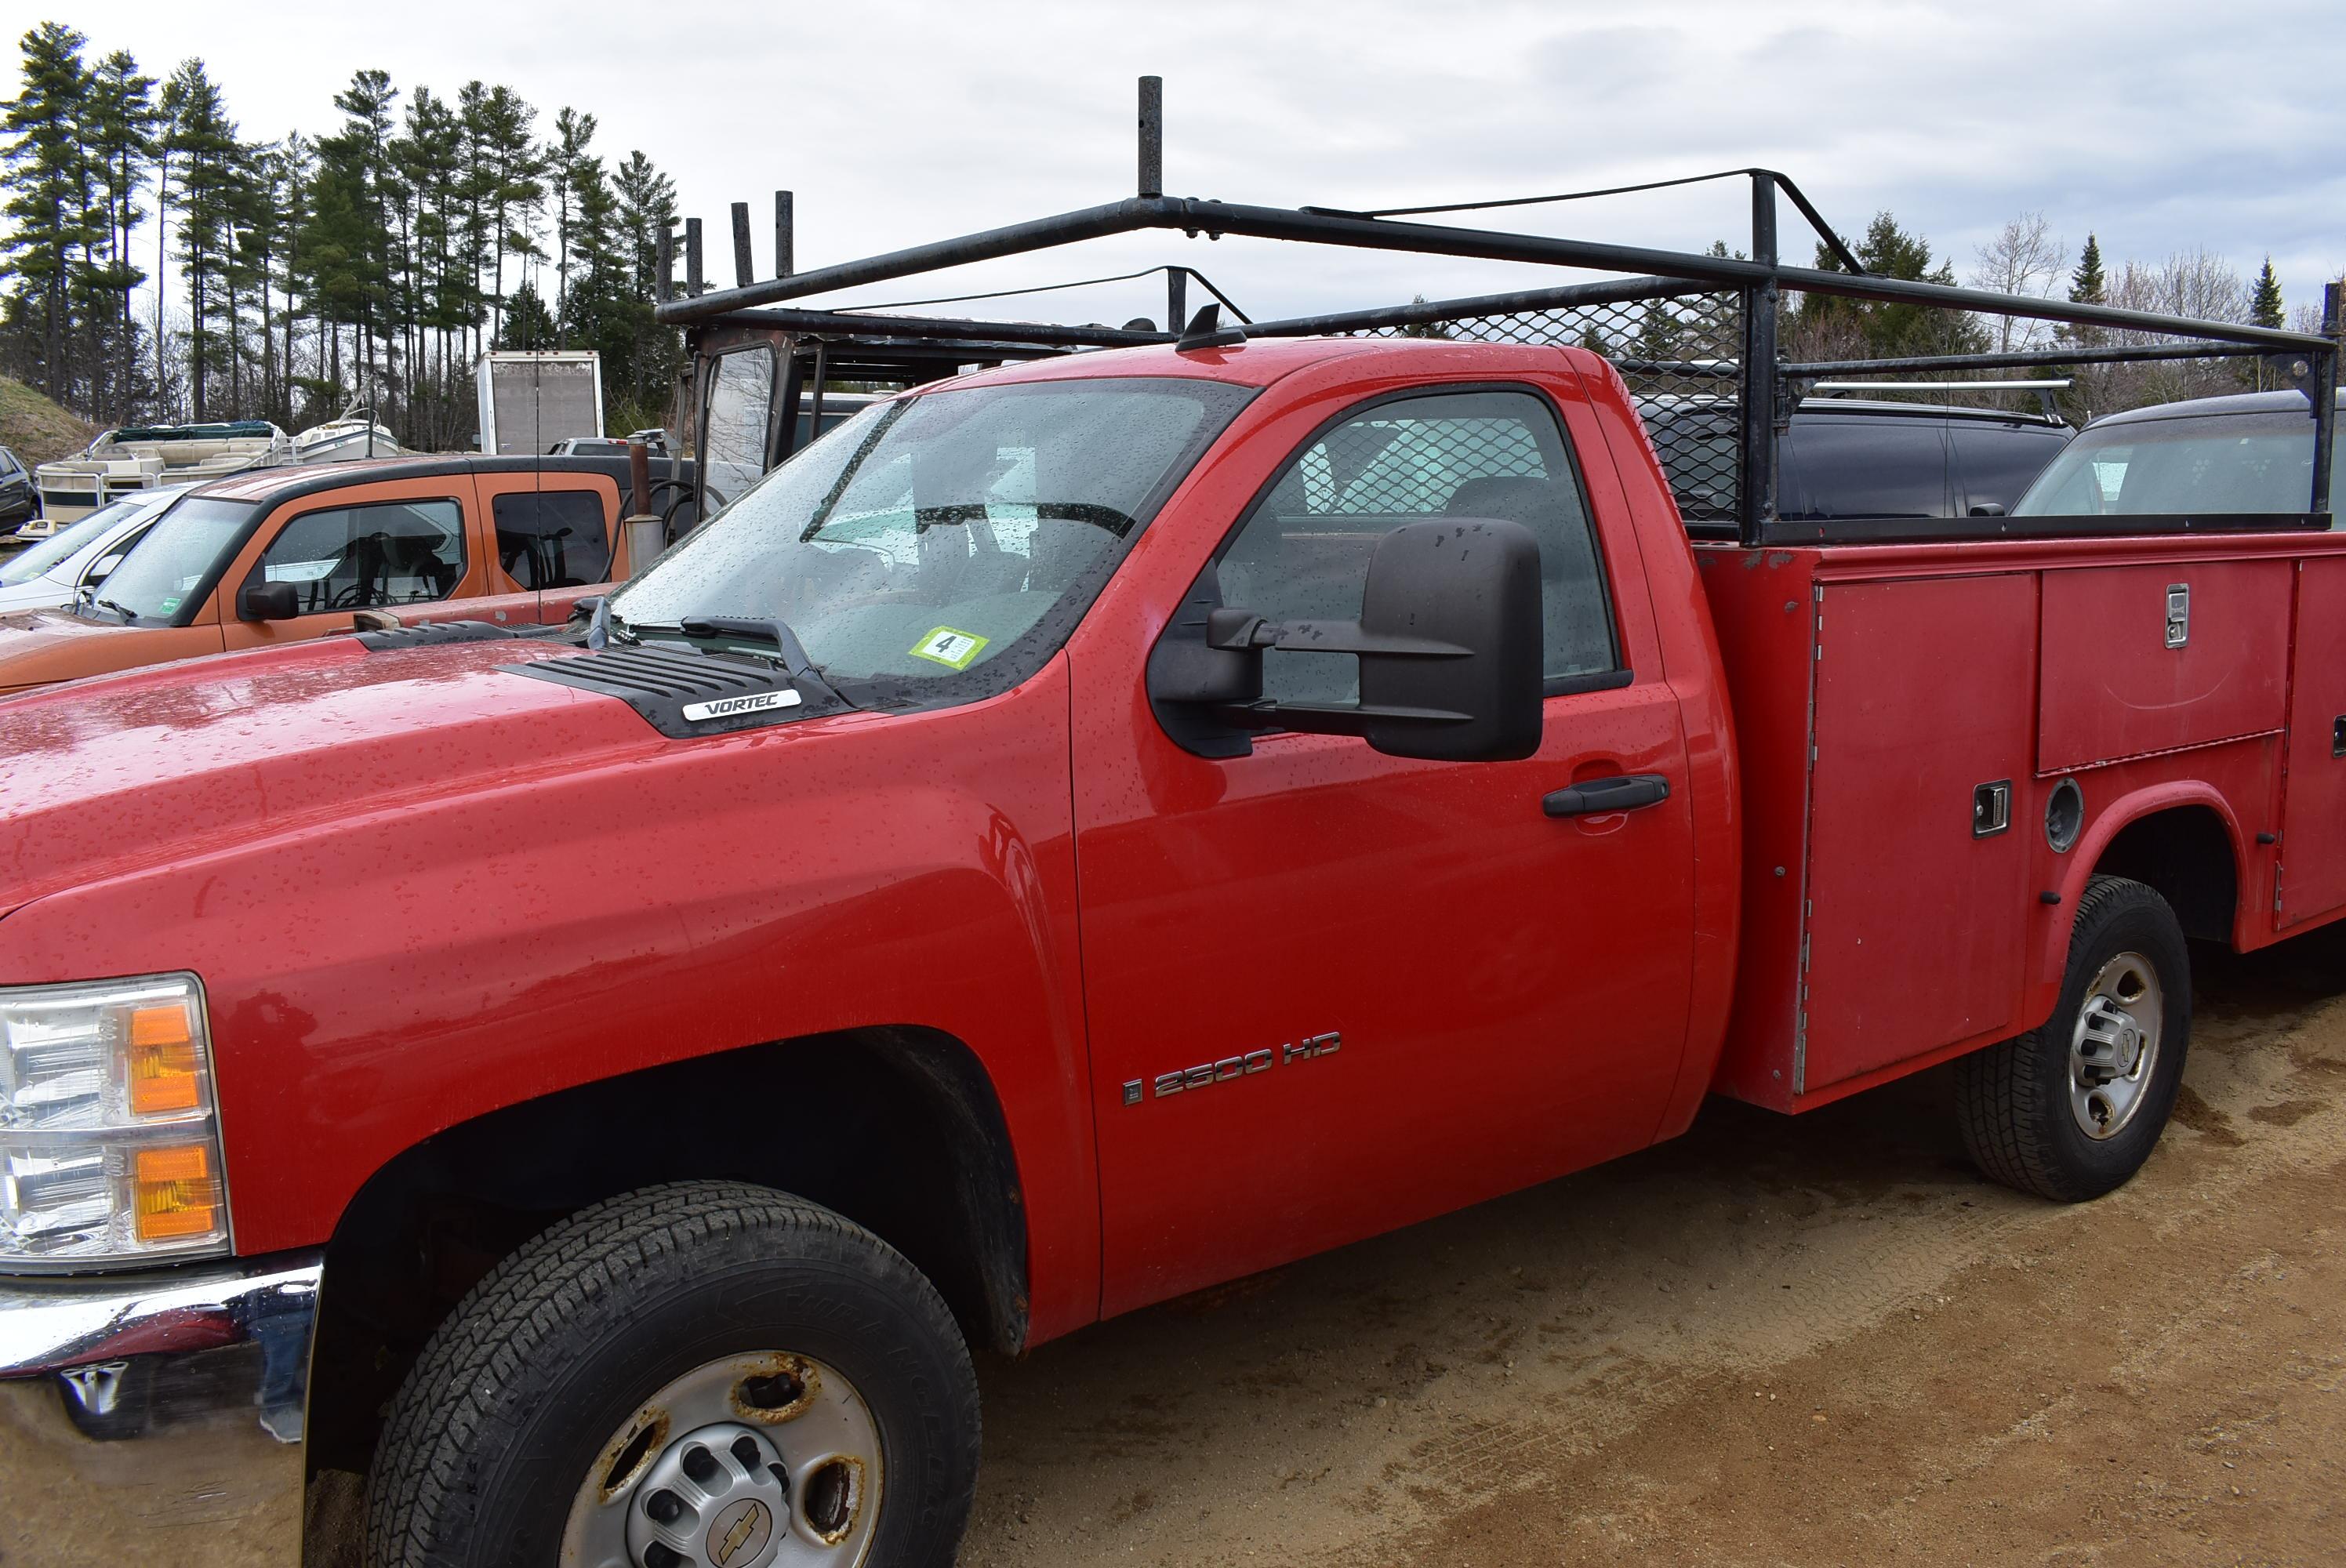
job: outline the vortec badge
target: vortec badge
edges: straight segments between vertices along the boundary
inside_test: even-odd
[[[736,717],[799,706],[802,699],[797,689],[787,689],[747,695],[706,702],[683,705],[681,710],[682,718],[688,721],[700,721]]]

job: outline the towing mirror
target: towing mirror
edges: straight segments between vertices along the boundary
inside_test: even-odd
[[[237,601],[237,616],[241,620],[258,622],[293,619],[301,614],[300,595],[296,584],[281,581],[247,582],[240,591]]]
[[[1436,760],[1497,760],[1527,758],[1537,749],[1542,735],[1542,606],[1536,540],[1521,524],[1506,521],[1443,518],[1402,525],[1381,539],[1369,564],[1359,621],[1271,621],[1240,607],[1220,607],[1218,582],[1210,571],[1152,655],[1148,679],[1152,703],[1172,738],[1204,756],[1241,755],[1250,748],[1248,733],[1269,728],[1362,736],[1381,754]],[[1277,649],[1356,655],[1361,700],[1351,706],[1281,703],[1261,697],[1263,655]]]

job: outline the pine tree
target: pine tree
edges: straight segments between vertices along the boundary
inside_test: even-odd
[[[498,333],[491,346],[498,350],[526,350],[553,348],[557,332],[554,318],[531,282],[522,281],[506,302]]]
[[[486,293],[481,286],[481,276],[487,268],[492,249],[491,215],[495,179],[489,141],[488,88],[476,78],[459,90],[456,104],[459,167],[458,191],[464,212],[457,249],[472,280],[469,357],[476,359],[483,346],[482,332],[486,321]]]
[[[410,373],[409,436],[429,446],[453,442],[444,411],[455,402],[449,339],[467,324],[470,291],[458,275],[464,258],[463,127],[459,113],[427,87],[418,87],[410,101],[404,135],[392,145],[393,160],[411,196],[414,236],[409,321],[413,335]]]
[[[71,348],[74,295],[83,284],[91,248],[102,237],[91,209],[88,165],[80,139],[90,94],[90,76],[80,54],[87,40],[78,31],[55,23],[42,23],[22,36],[21,92],[0,117],[0,133],[13,138],[0,149],[0,183],[9,230],[0,244],[0,274],[20,279],[22,296],[14,313],[20,321],[38,317],[37,379],[54,399],[77,401]]]
[[[1683,335],[1682,327],[1668,300],[1657,300],[1647,303],[1641,314],[1639,326],[1627,351],[1627,357],[1653,363],[1668,363],[1679,358]]]
[[[170,397],[167,360],[168,342],[165,317],[166,291],[163,286],[171,224],[171,180],[178,147],[177,129],[185,107],[184,66],[163,83],[156,105],[153,136],[157,188],[157,250],[155,317],[152,336],[155,351],[155,392],[158,401]]]
[[[591,157],[587,150],[598,125],[594,115],[580,115],[566,105],[556,113],[555,139],[546,149],[545,159],[555,212],[555,258],[557,281],[552,305],[558,323],[565,329],[565,347],[574,313],[570,307],[570,269],[575,240],[574,229],[582,184],[589,176],[586,166]],[[600,158],[595,158],[593,178],[601,179]]]
[[[235,364],[240,383],[247,368],[254,373],[250,386],[240,384],[233,394],[239,417],[259,416],[281,421],[291,418],[278,376],[274,316],[270,295],[286,234],[284,174],[281,145],[270,144],[243,149],[234,213],[235,227],[230,274],[231,300],[252,300],[260,334],[257,351],[243,338],[240,305],[233,314],[238,326]]]
[[[102,285],[115,299],[106,328],[114,350],[107,361],[111,395],[99,394],[92,408],[102,416],[128,420],[137,395],[138,331],[133,316],[132,293],[148,277],[131,258],[131,236],[146,215],[138,205],[148,166],[154,161],[158,117],[153,97],[155,79],[140,73],[129,53],[117,49],[101,61],[92,76],[92,106],[86,148],[97,169],[107,237],[108,268]]]
[[[1853,339],[1855,351],[1867,358],[1941,355],[1984,351],[1989,341],[1976,316],[1927,305],[1867,301],[1812,293],[1805,295],[1792,316],[1794,340],[1801,358],[1834,357],[1833,347]],[[1854,252],[1867,273],[1894,279],[1951,284],[1955,280],[1951,262],[1933,262],[1933,251],[1923,237],[1905,231],[1889,211],[1878,212]],[[1835,254],[1821,242],[1816,250],[1815,267],[1820,270],[1845,271]]]
[[[2107,286],[2097,237],[2089,231],[2072,275],[2067,296],[2072,303],[2102,304],[2107,303]],[[2081,424],[2107,396],[2106,374],[2098,368],[2080,365],[2066,371],[2073,384],[2059,394],[2065,416]],[[2058,335],[2064,342],[2088,349],[2104,342],[2106,330],[2084,323],[2063,326]]]
[[[629,260],[631,290],[641,298],[651,299],[655,293],[658,236],[676,226],[677,202],[673,178],[658,171],[642,151],[634,149],[612,175],[619,224],[624,233]]]
[[[542,254],[529,232],[545,196],[545,163],[533,137],[536,111],[505,86],[490,88],[481,102],[480,119],[484,168],[487,178],[484,203],[493,263],[493,282],[488,298],[492,316],[502,336],[505,304],[505,264],[507,255],[519,255],[525,262]]]
[[[2096,236],[2089,232],[2084,245],[2078,265],[2072,274],[2068,298],[2072,302],[2099,304],[2106,302],[2106,282]]]
[[[296,239],[301,260],[297,270],[318,341],[311,375],[302,383],[313,407],[330,414],[347,398],[342,363],[343,330],[357,321],[364,296],[363,222],[345,166],[320,148],[308,183],[307,219]]]
[[[674,181],[658,170],[640,150],[636,150],[616,169],[613,179],[618,241],[626,269],[627,329],[623,352],[606,358],[607,403],[622,417],[614,428],[638,428],[664,423],[672,386],[683,362],[681,333],[655,321],[658,239],[676,226],[677,208]]]
[[[189,294],[189,392],[192,415],[199,423],[209,417],[213,374],[220,368],[222,323],[230,352],[234,342],[234,302],[227,289],[232,227],[242,194],[244,152],[218,88],[199,58],[190,58],[174,71],[175,117],[169,137],[179,161],[180,193],[178,260]]]
[[[2268,256],[2255,282],[2249,308],[2249,319],[2254,325],[2280,330],[2286,322],[2285,303],[2281,289],[2270,258]]]
[[[394,263],[392,211],[399,200],[399,186],[388,160],[396,90],[382,69],[354,72],[350,87],[335,96],[332,105],[346,116],[343,128],[334,136],[320,137],[316,145],[321,164],[334,170],[348,201],[342,271],[351,315],[345,319],[357,329],[361,394],[378,396],[378,369],[396,373],[396,366],[379,366],[379,358],[388,346],[387,329],[393,308]]]
[[[297,316],[295,297],[304,274],[301,244],[309,227],[311,191],[317,166],[312,143],[296,132],[280,142],[270,158],[270,180],[281,203],[278,217],[279,241],[276,249],[276,283],[284,301],[278,337],[280,361],[274,377],[288,425],[303,423],[294,395],[303,385],[296,372]]]

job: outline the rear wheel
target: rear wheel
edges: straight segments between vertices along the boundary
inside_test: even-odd
[[[398,1396],[369,1481],[367,1563],[378,1568],[831,1568],[950,1563],[972,1502],[979,1439],[976,1388],[966,1349],[944,1305],[925,1279],[885,1243],[836,1214],[770,1189],[714,1182],[649,1188],[585,1210],[521,1248],[483,1281],[434,1338]]]
[[[2122,878],[2095,877],[2078,905],[2060,1000],[2051,1018],[2037,1030],[1965,1057],[1956,1066],[1960,1125],[1970,1155],[1984,1174],[2009,1186],[2060,1201],[2080,1201],[2101,1196],[2127,1181],[2147,1159],[2163,1130],[2179,1089],[2188,1044],[2191,980],[2184,936],[2169,905],[2151,888]]]

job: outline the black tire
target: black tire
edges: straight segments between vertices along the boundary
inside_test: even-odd
[[[2191,1004],[2189,959],[2180,925],[2165,900],[2147,885],[2120,878],[2096,876],[2078,902],[2060,999],[2051,1017],[2036,1030],[1963,1058],[1956,1064],[1957,1111],[1962,1134],[1974,1163],[1993,1180],[2057,1201],[2077,1202],[2097,1197],[2124,1184],[2141,1167],[2160,1137],[2179,1090],[2188,1053]],[[2070,1105],[2071,1044],[2088,986],[2106,963],[2127,952],[2147,959],[2160,983],[2161,1035],[2138,1107],[2116,1135],[2102,1140],[2086,1135]]]
[[[980,1446],[978,1395],[969,1353],[951,1314],[926,1278],[882,1240],[831,1211],[771,1189],[733,1183],[691,1183],[650,1187],[583,1209],[520,1248],[475,1287],[433,1338],[397,1397],[369,1475],[365,1552],[367,1568],[543,1568],[556,1562],[571,1502],[603,1446],[640,1403],[684,1371],[729,1354],[780,1348],[819,1359],[843,1372],[870,1407],[880,1431],[888,1477],[867,1563],[894,1568],[950,1564],[971,1509]]]

